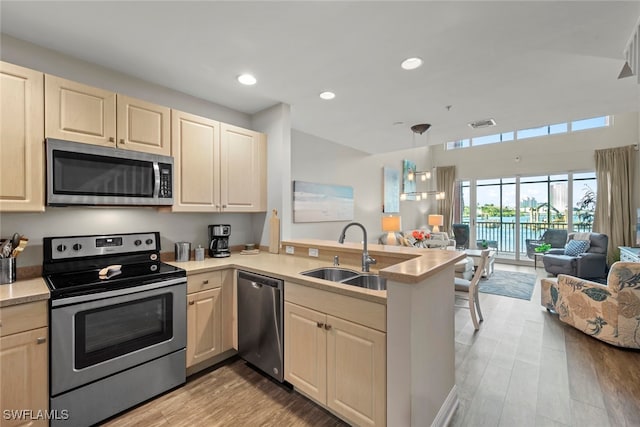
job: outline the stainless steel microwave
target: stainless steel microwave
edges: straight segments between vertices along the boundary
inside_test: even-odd
[[[47,138],[46,141],[47,205],[57,206],[76,205],[105,205],[120,206],[125,205],[164,206],[173,204],[173,161],[172,157]]]

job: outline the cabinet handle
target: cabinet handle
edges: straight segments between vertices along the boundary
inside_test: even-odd
[[[194,305],[195,301],[193,300],[192,300],[187,303],[190,305]]]
[[[325,330],[329,330],[333,327],[331,325],[327,324],[324,325]]]
[[[125,140],[124,139],[120,139],[120,144],[125,144]]]
[[[208,284],[209,282],[208,278],[207,280],[203,280],[202,284],[203,283],[204,284]]]
[[[39,337],[38,339],[37,337],[36,343],[38,344],[42,344],[46,342],[46,338],[44,337]]]
[[[109,142],[114,142],[115,141],[114,137],[109,137]]]
[[[317,326],[318,328],[322,328],[324,325],[325,324],[321,322],[317,322]]]
[[[223,203],[222,208],[227,208],[227,206],[228,205],[224,204]]]

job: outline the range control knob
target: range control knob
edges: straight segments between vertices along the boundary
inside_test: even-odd
[[[136,246],[140,246],[142,243],[143,242],[139,239],[138,239],[134,241],[134,245]]]
[[[144,242],[148,245],[149,245],[153,244],[153,240],[150,238],[148,239]]]
[[[74,244],[72,248],[73,248],[74,251],[78,251],[82,249],[82,245],[78,243],[77,243],[75,244]]]
[[[58,245],[56,249],[57,249],[58,252],[63,252],[67,249],[66,245],[65,245],[62,244]]]

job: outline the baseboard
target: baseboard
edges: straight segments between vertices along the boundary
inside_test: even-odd
[[[456,385],[454,384],[449,394],[438,412],[431,425],[433,427],[444,427],[448,426],[454,413],[458,406],[459,402]]]

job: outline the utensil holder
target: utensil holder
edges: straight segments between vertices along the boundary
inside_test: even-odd
[[[189,261],[190,257],[191,247],[191,242],[175,242],[175,262],[184,262]]]
[[[9,258],[4,258],[0,259],[0,284],[10,284],[16,281],[16,258],[11,257]]]

